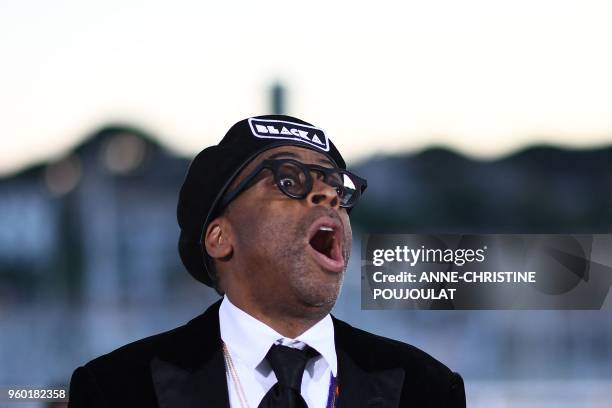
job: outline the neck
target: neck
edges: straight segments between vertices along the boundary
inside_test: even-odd
[[[256,302],[251,302],[248,298],[239,296],[233,296],[229,293],[226,294],[232,304],[268,326],[283,336],[289,338],[294,339],[309,329],[325,317],[329,313],[329,309],[314,308],[310,307],[302,308],[298,311],[291,307],[283,308],[268,308]]]

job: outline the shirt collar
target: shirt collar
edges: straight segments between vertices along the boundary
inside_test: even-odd
[[[254,370],[264,358],[272,345],[279,339],[286,338],[273,329],[237,307],[225,296],[219,310],[219,317],[221,337],[233,354]],[[287,339],[301,341],[318,351],[329,366],[333,375],[337,377],[337,359],[335,348],[333,323],[329,314],[295,339]]]

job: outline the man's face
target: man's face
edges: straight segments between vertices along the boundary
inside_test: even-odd
[[[345,209],[340,207],[336,190],[322,181],[316,173],[312,173],[313,181],[312,191],[303,199],[292,199],[277,188],[271,169],[264,169],[250,186],[229,204],[225,215],[232,228],[233,244],[232,265],[229,273],[235,274],[229,282],[233,285],[239,285],[241,296],[247,296],[264,310],[283,308],[283,312],[298,315],[315,311],[329,312],[338,297],[351,249],[352,233],[349,218]],[[262,161],[268,159],[290,158],[304,163],[330,167],[335,167],[324,155],[312,150],[291,146],[284,146],[268,150],[261,154],[242,171],[230,190],[249,174]],[[231,299],[233,288],[227,286],[226,290]]]

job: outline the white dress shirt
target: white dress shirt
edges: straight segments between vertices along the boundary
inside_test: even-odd
[[[274,343],[303,348],[304,343],[316,350],[320,355],[310,360],[306,366],[302,380],[301,393],[309,408],[326,408],[330,383],[330,374],[337,377],[337,358],[335,348],[333,323],[329,314],[301,335],[294,339],[286,338],[273,329],[232,304],[228,298],[224,297],[219,310],[220,334],[228,350],[249,407],[257,408],[262,399],[277,381],[275,374],[268,363],[264,359],[270,348]],[[226,370],[229,398],[231,408],[242,408],[236,387],[230,373]]]

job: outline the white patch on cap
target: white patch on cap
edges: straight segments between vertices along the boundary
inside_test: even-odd
[[[330,148],[328,137],[322,129],[316,127],[285,121],[249,118],[248,121],[253,134],[255,137],[267,139],[281,139],[301,142],[318,148],[321,150],[328,152]]]

